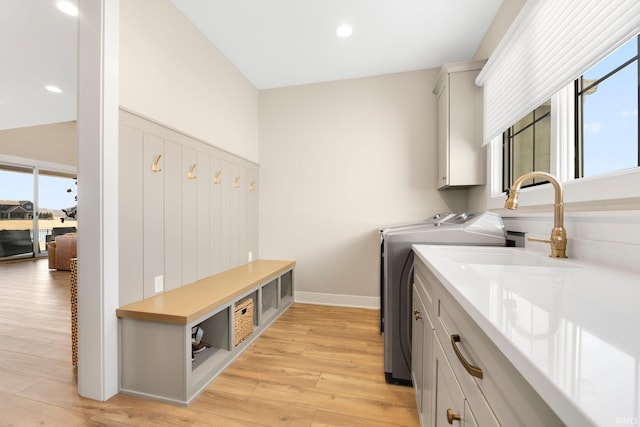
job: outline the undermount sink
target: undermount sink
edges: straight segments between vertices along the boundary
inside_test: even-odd
[[[439,254],[444,258],[451,262],[462,264],[485,265],[521,266],[568,267],[574,267],[576,266],[565,259],[551,258],[544,254],[540,253],[524,251],[522,248],[498,247],[443,247]]]

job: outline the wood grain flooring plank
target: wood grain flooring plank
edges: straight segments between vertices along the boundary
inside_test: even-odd
[[[55,406],[8,394],[0,393],[0,413],[2,417],[0,421],[0,425],[5,426],[18,426],[22,427],[41,426],[78,426],[87,425],[87,419],[80,413],[70,410],[59,408]]]
[[[394,427],[407,426],[407,424],[390,423],[389,421],[380,421],[369,418],[364,418],[325,411],[318,410],[311,424],[312,427]],[[410,424],[412,427],[414,424]]]
[[[259,425],[270,426],[276,426],[280,425],[309,427],[316,411],[312,408],[305,408],[294,405],[289,402],[283,402],[274,401],[263,395],[254,393],[251,398],[245,398],[210,387],[190,404],[195,409],[224,417],[250,422],[255,422]]]
[[[315,388],[308,388],[285,384],[275,384],[261,383],[254,393],[262,399],[282,404],[288,402],[291,406],[310,409],[315,408],[322,408],[328,411],[349,416],[355,415],[364,418],[392,423],[399,423],[405,425],[417,425],[415,409],[394,404],[387,401],[357,396],[350,394],[329,392]]]
[[[119,393],[104,403],[82,398],[77,393],[77,370],[71,366],[69,272],[48,271],[46,260],[0,263],[0,425],[107,426],[217,426],[243,427],[250,426],[417,426],[418,421],[412,387],[385,384],[383,368],[383,340],[378,330],[379,311],[373,310],[294,304],[186,408]]]

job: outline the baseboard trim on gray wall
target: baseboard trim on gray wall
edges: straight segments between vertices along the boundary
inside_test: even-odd
[[[298,303],[314,304],[319,305],[340,306],[357,308],[376,309],[380,309],[380,297],[371,297],[351,295],[320,293],[295,291],[294,296],[294,301]]]

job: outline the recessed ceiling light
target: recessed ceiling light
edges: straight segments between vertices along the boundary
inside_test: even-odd
[[[353,31],[351,26],[347,24],[346,24],[339,26],[336,31],[336,34],[340,37],[345,38],[350,37]]]
[[[45,89],[50,92],[55,93],[60,93],[64,92],[58,87],[53,85],[48,85],[44,87],[46,88]]]
[[[78,16],[78,10],[76,6],[75,5],[68,1],[59,1],[57,4],[58,9],[63,12],[71,16]]]

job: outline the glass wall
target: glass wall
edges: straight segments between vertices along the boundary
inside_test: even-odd
[[[76,215],[76,193],[77,187],[75,177],[64,174],[57,174],[49,171],[39,170],[38,177],[38,221],[39,237],[38,239],[40,251],[46,251],[46,242],[53,240],[56,234],[62,234],[69,231],[73,231],[73,228],[77,226]]]
[[[75,215],[75,205],[76,185],[75,177],[67,173],[60,173],[24,166],[0,164],[0,259],[38,256],[46,253],[46,242],[53,239],[55,235],[74,230],[77,225]],[[66,215],[65,211],[73,216]]]

